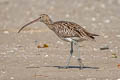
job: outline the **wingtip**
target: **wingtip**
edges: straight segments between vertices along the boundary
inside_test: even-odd
[[[97,34],[96,34],[92,34],[92,36],[101,36]]]

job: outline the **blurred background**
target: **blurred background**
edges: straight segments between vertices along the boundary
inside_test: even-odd
[[[120,60],[119,56],[120,56],[119,52],[120,46],[120,0],[0,0],[0,80],[8,80],[12,79],[17,80],[51,80],[49,79],[56,80],[68,80],[66,79],[73,80],[120,80]],[[54,22],[55,21],[62,21],[60,20],[74,22],[80,25],[85,28],[90,32],[95,33],[101,35],[98,37],[96,37],[96,42],[84,42],[86,43],[81,49],[81,57],[83,60],[84,65],[85,63],[86,68],[80,71],[78,68],[66,69],[61,70],[56,68],[50,67],[44,67],[45,65],[49,66],[53,66],[57,65],[61,66],[66,64],[66,60],[69,54],[69,49],[70,45],[65,42],[61,41],[54,33],[47,28],[47,26],[42,23],[36,23],[32,24],[27,27],[19,34],[17,33],[20,28],[25,24],[39,17],[40,14],[48,14]],[[77,65],[76,58],[77,52],[75,52],[75,56],[73,56],[73,60],[71,61],[71,65]],[[38,46],[40,46],[44,44],[48,44],[47,48],[41,48]],[[98,67],[100,69],[94,69],[94,67]]]
[[[44,13],[50,15],[53,20],[55,21],[62,20],[66,20],[75,22],[81,25],[82,26],[86,26],[87,28],[88,29],[92,31],[97,30],[99,30],[97,33],[103,34],[99,31],[107,32],[103,30],[109,30],[109,32],[113,32],[111,31],[114,30],[120,25],[120,19],[119,21],[120,15],[120,0],[90,0],[92,1],[86,0],[0,0],[0,22],[1,20],[0,28],[3,29],[10,29],[14,28],[17,29],[21,27],[21,26],[27,22],[36,18],[40,16],[39,15]],[[35,27],[38,27],[43,24],[34,24],[38,26]]]

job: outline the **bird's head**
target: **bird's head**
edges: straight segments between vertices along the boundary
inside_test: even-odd
[[[38,18],[24,25],[18,32],[19,33],[22,29],[31,24],[35,22],[39,22],[38,21],[45,23],[47,25],[52,24],[52,20],[50,18],[47,14],[41,14]]]
[[[47,14],[41,14],[39,18],[40,22],[46,23],[47,22],[51,19],[50,18]]]

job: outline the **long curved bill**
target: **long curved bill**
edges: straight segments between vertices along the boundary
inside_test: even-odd
[[[20,33],[22,29],[31,24],[35,22],[40,20],[40,17],[24,25],[18,32],[19,33]]]

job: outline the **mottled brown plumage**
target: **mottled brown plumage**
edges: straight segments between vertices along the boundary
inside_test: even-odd
[[[79,25],[75,23],[66,21],[56,21],[58,22],[54,22],[52,25],[53,28],[51,29],[62,39],[67,38],[71,38],[76,41],[80,41],[92,39],[93,41],[94,37],[94,36],[98,36],[98,35],[87,32],[86,30]]]
[[[69,62],[73,52],[73,43],[75,42],[79,42],[87,40],[94,40],[95,39],[94,36],[98,36],[98,35],[91,33],[90,33],[84,29],[84,28],[77,24],[73,22],[63,21],[59,21],[53,22],[47,14],[41,14],[40,17],[30,22],[22,27],[18,32],[19,33],[22,29],[28,25],[33,23],[37,21],[44,22],[42,23],[46,24],[49,28],[50,29],[54,32],[63,40],[71,42],[71,51],[70,52],[71,56],[69,58],[67,63],[68,63],[69,66]],[[81,58],[77,59],[80,60],[80,59]]]

